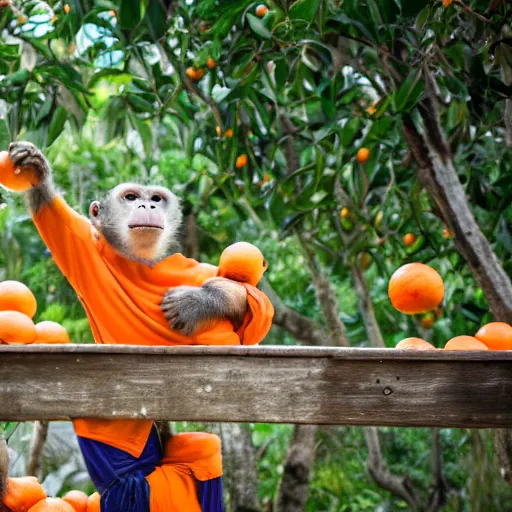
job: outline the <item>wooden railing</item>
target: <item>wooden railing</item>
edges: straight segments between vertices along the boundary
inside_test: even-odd
[[[109,418],[151,418],[156,420],[333,424],[353,425],[467,427],[512,427],[512,351],[496,352],[401,351],[393,349],[321,348],[261,346],[257,347],[151,347],[111,345],[17,346],[0,346],[0,421],[59,420],[80,417]]]

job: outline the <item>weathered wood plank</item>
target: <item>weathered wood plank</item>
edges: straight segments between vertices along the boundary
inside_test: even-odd
[[[158,420],[219,421],[371,425],[462,427],[512,427],[512,351],[492,352],[399,351],[394,349],[358,349],[303,347],[163,347],[71,345],[67,346],[0,346],[0,420],[56,420],[76,417],[147,418]]]

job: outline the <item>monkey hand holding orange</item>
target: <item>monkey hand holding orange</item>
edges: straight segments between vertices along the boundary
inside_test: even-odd
[[[244,242],[238,242],[226,248],[221,255],[217,272],[218,277],[208,279],[201,288],[187,287],[182,286],[168,291],[164,296],[162,303],[162,309],[172,329],[190,335],[198,329],[206,329],[215,319],[226,318],[230,319],[237,330],[241,326],[247,311],[247,300],[246,289],[237,282],[256,287],[269,265],[258,248],[251,244]],[[223,300],[222,292],[227,299]]]
[[[19,142],[9,145],[9,164],[0,169],[0,183],[12,190],[23,190],[34,222],[53,259],[74,289],[86,312],[96,343],[162,346],[191,345],[248,345],[260,343],[270,329],[274,311],[269,299],[254,286],[262,275],[255,282],[237,278],[237,272],[224,274],[222,260],[219,267],[200,263],[177,252],[177,237],[182,217],[179,199],[168,188],[125,183],[110,190],[102,200],[91,202],[88,219],[74,211],[54,189],[50,166],[43,154],[30,142]],[[104,420],[83,418],[72,421],[92,480],[101,494],[101,512],[208,512],[222,509],[222,470],[219,438],[210,434],[177,434],[162,448],[153,422],[148,419]],[[12,186],[13,173],[29,182]],[[230,272],[237,265],[228,265]]]

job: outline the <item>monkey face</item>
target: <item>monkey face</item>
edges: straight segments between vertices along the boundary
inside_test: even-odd
[[[133,184],[121,184],[110,191],[105,199],[101,202],[95,201],[90,205],[90,216],[94,225],[112,247],[131,259],[146,262],[154,262],[165,256],[175,238],[182,216],[178,198],[169,190],[162,187],[144,186]]]

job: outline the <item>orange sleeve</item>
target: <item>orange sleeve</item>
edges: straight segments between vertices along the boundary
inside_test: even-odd
[[[54,261],[76,291],[80,293],[81,283],[88,278],[89,273],[94,272],[92,254],[95,254],[94,228],[88,219],[74,211],[62,198],[57,197],[49,204],[44,206],[34,215],[33,220],[42,238],[52,255]]]
[[[274,314],[274,309],[272,304],[266,295],[254,286],[247,284],[242,284],[246,288],[248,305],[248,311],[241,327],[237,332],[242,345],[252,345],[260,343],[268,333],[271,327]]]

